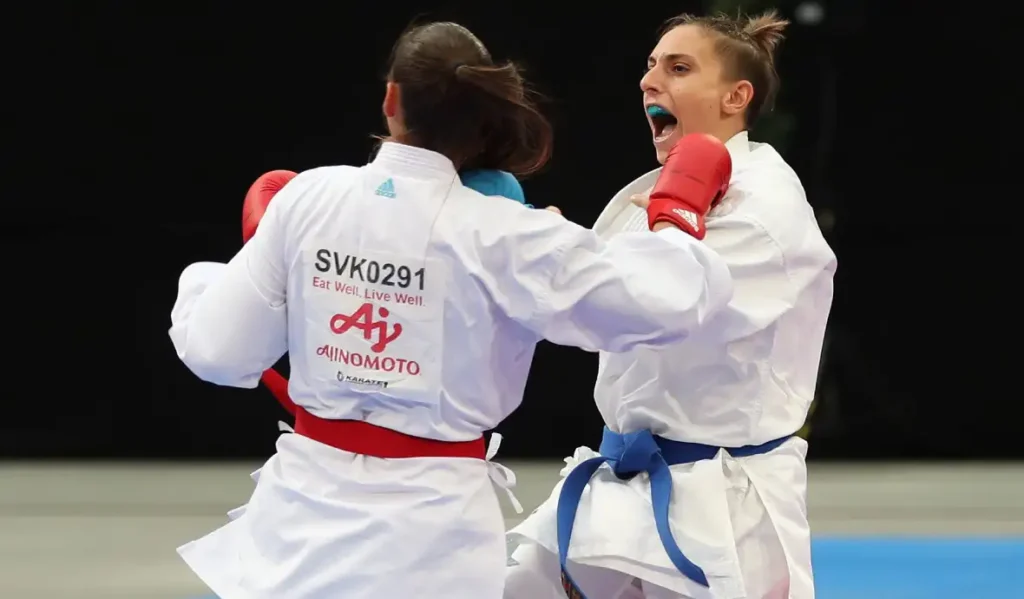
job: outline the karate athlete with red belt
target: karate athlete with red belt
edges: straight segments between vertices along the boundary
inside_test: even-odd
[[[392,598],[499,599],[503,594],[506,553],[503,518],[490,477],[482,432],[493,429],[520,405],[535,345],[541,339],[595,351],[625,352],[638,347],[665,347],[694,335],[730,301],[733,286],[726,264],[701,241],[703,216],[726,190],[731,158],[720,141],[701,135],[681,140],[678,168],[667,168],[647,212],[651,229],[606,240],[558,215],[478,193],[462,184],[458,174],[469,166],[525,174],[543,167],[551,153],[550,125],[530,102],[522,76],[512,64],[496,64],[478,38],[456,23],[429,23],[403,33],[393,51],[382,107],[390,135],[369,165],[314,168],[293,177],[272,172],[256,186],[272,197],[255,234],[228,264],[197,263],[182,272],[170,332],[178,357],[196,376],[219,385],[255,388],[263,372],[287,353],[291,365],[289,393],[296,406],[295,434],[281,434],[243,513],[215,532],[178,549],[184,560],[222,599],[369,599]]]
[[[254,387],[263,372],[287,350],[292,364],[291,396],[296,414],[294,434],[281,435],[275,456],[259,471],[255,493],[226,526],[178,551],[221,598],[274,596],[263,588],[294,598],[348,596],[501,597],[504,583],[504,525],[488,477],[495,478],[480,434],[495,427],[520,403],[534,347],[540,338],[593,350],[664,346],[694,334],[731,296],[731,282],[714,255],[701,250],[702,215],[723,192],[728,175],[728,155],[718,142],[698,136],[681,144],[680,157],[690,151],[689,169],[667,172],[649,211],[651,226],[659,231],[608,245],[556,214],[465,191],[458,197],[459,214],[481,225],[445,242],[466,245],[479,234],[491,241],[476,250],[480,263],[447,265],[439,258],[419,258],[433,216],[419,218],[420,233],[407,225],[395,234],[382,229],[354,244],[343,241],[361,236],[355,224],[375,214],[377,198],[344,197],[342,190],[399,175],[410,157],[443,166],[438,158],[415,148],[387,144],[369,167],[316,169],[297,176],[273,171],[256,183],[257,201],[270,204],[256,234],[228,265],[197,263],[183,273],[171,331],[179,356],[200,378],[223,385]],[[364,262],[359,299],[342,290],[356,256],[405,269],[413,282],[418,270],[449,272],[435,287],[427,281],[414,307],[436,303],[446,307],[427,320],[397,304],[385,310],[364,310],[366,295],[381,297],[385,288],[370,285]],[[356,214],[324,218],[321,212],[330,190]],[[289,223],[322,222],[311,243],[295,240]],[[496,300],[481,297],[463,268],[491,278],[485,284]],[[282,271],[276,287],[269,275],[250,272],[256,259]],[[276,253],[306,246],[293,260]],[[393,224],[399,212],[376,215]],[[388,352],[375,354],[374,345],[384,342]],[[418,378],[432,370],[433,384]],[[439,202],[425,195],[411,201]]]
[[[250,189],[243,204],[242,231],[243,244],[255,234],[258,224],[274,194],[297,174],[291,171],[274,171],[275,175],[261,177]],[[510,173],[502,171],[483,169],[477,169],[460,174],[460,179],[465,186],[487,196],[507,198],[532,208],[526,201],[524,192],[518,180]],[[261,377],[261,381],[268,389],[283,408],[294,418],[296,414],[296,407],[288,394],[288,382],[286,378],[271,367],[265,371]],[[495,482],[505,488],[518,513],[523,510],[507,485],[514,485],[515,479],[511,472],[496,463]],[[501,435],[494,434],[487,454],[496,453],[500,445]],[[252,474],[253,480],[258,480],[259,470]],[[238,509],[231,514],[241,513]]]

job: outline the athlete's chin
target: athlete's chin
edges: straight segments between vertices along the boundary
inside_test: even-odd
[[[673,134],[663,139],[655,140],[654,146],[656,151],[656,155],[659,163],[664,165],[671,150],[681,136],[677,134]]]

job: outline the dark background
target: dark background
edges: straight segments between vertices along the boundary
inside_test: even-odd
[[[282,412],[267,391],[220,388],[196,380],[177,360],[166,333],[180,270],[195,260],[227,261],[240,246],[240,202],[251,181],[264,171],[366,161],[379,131],[383,65],[394,38],[416,15],[457,20],[476,32],[496,55],[523,61],[539,88],[552,99],[546,107],[556,126],[556,152],[549,170],[523,183],[531,203],[559,205],[568,218],[589,226],[616,190],[656,165],[637,85],[661,20],[684,10],[703,11],[712,3],[684,2],[631,7],[545,3],[535,5],[444,3],[410,9],[394,3],[277,3],[246,8],[227,2],[168,6],[99,2],[58,5],[10,15],[5,94],[9,167],[7,215],[3,220],[7,386],[0,400],[0,457],[224,458],[269,456]],[[1022,458],[1017,372],[1016,217],[1008,213],[1021,194],[1013,179],[1014,137],[1006,129],[1019,105],[1012,76],[993,67],[999,35],[965,14],[927,12],[923,3],[825,2],[823,22],[792,25],[778,60],[784,88],[776,111],[757,136],[774,142],[799,172],[839,259],[835,302],[816,404],[809,427],[812,459]],[[595,356],[543,343],[537,353],[523,407],[502,426],[505,456],[556,457],[599,438],[601,423],[590,397],[596,370]],[[798,2],[775,3],[791,19]]]

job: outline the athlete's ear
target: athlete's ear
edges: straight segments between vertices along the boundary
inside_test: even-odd
[[[383,103],[382,110],[386,118],[392,119],[398,116],[400,101],[400,94],[398,86],[392,82],[387,82]]]

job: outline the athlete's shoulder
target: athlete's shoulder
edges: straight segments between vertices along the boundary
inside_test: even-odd
[[[322,210],[324,206],[343,197],[352,186],[351,182],[355,180],[352,174],[358,172],[358,168],[346,166],[322,166],[301,171],[275,196],[271,205],[279,212],[287,215],[282,222],[293,223],[300,223]]]
[[[299,193],[304,192],[308,195],[317,196],[327,193],[334,195],[338,190],[349,186],[358,179],[361,171],[360,167],[344,165],[332,165],[317,167],[302,171],[292,182]]]
[[[803,185],[795,171],[773,147],[767,144],[751,143],[751,148],[748,154],[734,161],[733,173],[730,191],[736,195],[753,196],[762,200],[769,198],[789,204],[806,204],[807,200]]]
[[[338,165],[316,167],[300,171],[285,187],[281,192],[289,192],[285,195],[299,196],[312,190],[331,186],[336,183],[343,183],[354,178],[360,169],[356,167]]]
[[[713,210],[708,219],[709,238],[715,229],[750,229],[750,236],[760,236],[777,249],[783,264],[797,262],[829,263],[834,260],[834,255],[821,232],[814,212],[798,175],[777,151],[769,145],[752,143],[750,153],[734,163],[733,176],[729,191],[720,205]]]
[[[331,165],[316,167],[302,171],[294,180],[309,185],[318,182],[345,182],[357,178],[362,167],[346,165]]]
[[[814,214],[801,181],[796,173],[775,149],[766,144],[752,144],[750,154],[735,162],[729,190],[722,202],[712,213],[711,217],[755,220],[774,237],[786,238],[793,229],[802,229],[814,222]]]

